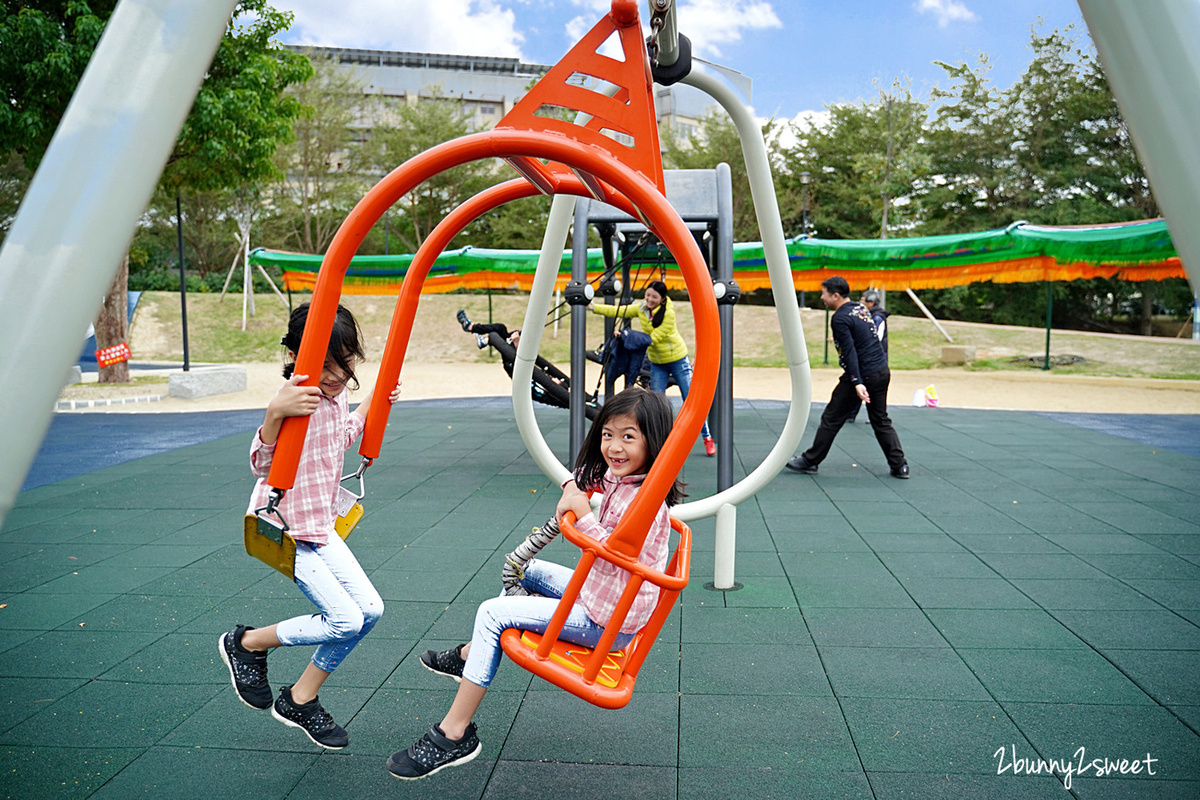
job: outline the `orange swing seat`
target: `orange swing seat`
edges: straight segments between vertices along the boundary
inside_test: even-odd
[[[501,636],[502,649],[519,666],[597,706],[612,709],[624,707],[631,698],[639,670],[689,578],[692,531],[686,524],[672,517],[671,526],[680,538],[665,571],[659,571],[615,551],[577,530],[573,513],[567,512],[560,524],[562,535],[581,548],[583,554],[545,635],[518,629],[507,629]],[[631,577],[596,648],[592,649],[557,639],[563,624],[596,558],[610,562],[630,572]],[[660,588],[658,601],[648,622],[625,648],[611,653],[608,648],[617,635],[643,581],[649,581]]]

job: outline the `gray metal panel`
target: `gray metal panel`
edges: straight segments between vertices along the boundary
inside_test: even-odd
[[[668,201],[685,222],[709,222],[718,220],[718,191],[715,171],[710,169],[664,170],[664,184]],[[645,229],[631,217],[615,207],[596,201],[589,201],[587,210],[589,222],[596,223],[610,222],[635,224],[640,229]]]

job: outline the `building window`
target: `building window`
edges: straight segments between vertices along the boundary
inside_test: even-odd
[[[481,104],[479,107],[479,113],[482,115],[494,115],[496,112],[496,107],[491,104]]]

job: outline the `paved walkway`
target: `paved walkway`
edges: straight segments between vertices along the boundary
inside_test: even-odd
[[[463,640],[478,602],[496,593],[500,557],[552,511],[557,494],[525,453],[504,403],[407,403],[395,412],[382,457],[368,474],[368,514],[350,541],[389,605],[381,623],[331,680],[321,699],[353,737],[347,750],[328,753],[234,698],[214,644],[233,623],[264,624],[311,608],[291,585],[241,552],[241,518],[251,484],[245,464],[250,419],[214,415],[187,423],[149,449],[125,429],[125,453],[103,443],[108,414],[55,425],[32,479],[0,534],[0,796],[20,798],[242,797],[639,798],[1195,798],[1200,787],[1200,456],[1166,448],[1195,435],[1196,417],[1160,418],[1162,446],[1135,441],[1137,421],[1063,419],[1026,412],[896,409],[894,417],[914,472],[910,482],[891,479],[867,425],[848,426],[817,477],[784,474],[739,510],[737,592],[710,592],[713,522],[697,522],[693,579],[648,661],[631,705],[621,711],[599,711],[505,663],[478,719],[484,751],[475,762],[412,785],[391,779],[383,760],[441,717],[455,687],[419,667],[417,653]],[[736,413],[738,474],[756,466],[780,433],[786,411],[782,403],[741,403]],[[1065,792],[1059,776],[1014,774],[1014,755],[1022,773],[1040,758],[1085,766]],[[290,683],[303,667],[307,653],[297,648],[272,655],[273,684]],[[697,497],[713,490],[714,462],[696,455],[683,475]],[[565,414],[539,410],[549,441],[565,450]],[[559,542],[546,555],[574,563],[570,546]],[[1125,763],[1126,773],[1098,774],[1105,760]],[[77,475],[69,454],[96,459]],[[143,417],[165,427],[172,416]]]

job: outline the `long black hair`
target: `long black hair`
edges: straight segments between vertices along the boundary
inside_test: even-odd
[[[364,360],[365,356],[361,342],[363,337],[359,325],[349,309],[339,304],[330,337],[326,361],[334,363],[347,377],[353,391],[360,387],[355,374],[355,367]],[[287,332],[280,343],[291,353],[299,352],[310,303],[306,302],[296,308],[290,315]],[[295,371],[295,362],[290,360],[284,366],[282,375],[289,379]]]
[[[673,411],[665,396],[634,386],[617,394],[605,402],[583,442],[575,464],[574,478],[579,487],[586,490],[601,490],[607,465],[601,452],[603,427],[616,417],[626,416],[633,417],[646,442],[646,472],[653,465],[671,430],[674,419]],[[676,478],[666,498],[667,506],[675,506],[686,496],[683,490],[685,484]]]
[[[654,280],[648,284],[647,288],[653,290],[663,298],[661,303],[655,310],[651,316],[652,327],[657,328],[663,323],[669,299],[666,284],[660,280]]]

